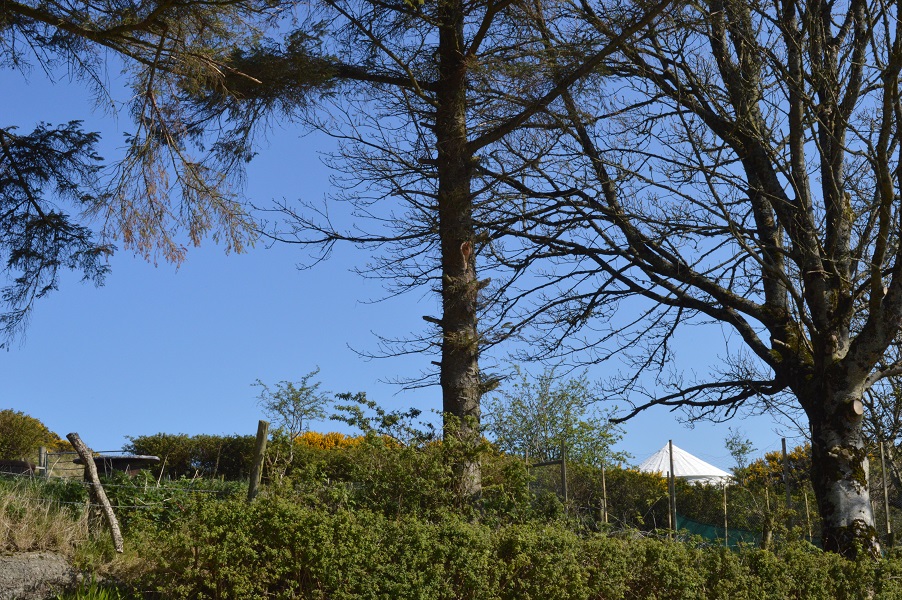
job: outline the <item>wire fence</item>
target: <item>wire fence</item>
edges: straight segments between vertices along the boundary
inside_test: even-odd
[[[212,494],[224,496],[234,493],[235,489],[205,489],[188,485],[153,484],[146,482],[142,485],[124,482],[106,481],[102,483],[103,489],[110,489],[115,498],[115,490],[123,490],[139,494],[170,494],[172,497],[147,499],[134,504],[110,503],[113,510],[140,510],[165,509],[173,506],[178,507],[180,502],[184,501],[186,495],[203,494]],[[65,488],[73,488],[89,490],[94,486],[91,482],[76,478],[54,475],[47,476],[6,471],[0,471],[0,481],[12,482],[16,485],[25,485],[35,491],[46,491],[48,485],[61,485]],[[102,508],[102,504],[92,501],[90,494],[84,499],[75,500],[58,497],[48,497],[38,494],[29,494],[27,499],[55,506],[77,506],[87,509]],[[209,482],[199,478],[197,482]]]
[[[737,539],[749,532],[759,535],[770,533],[775,525],[783,529],[801,529],[804,537],[814,542],[820,525],[816,510],[809,506],[810,490],[794,488],[794,493],[783,501],[783,491],[772,482],[769,489],[757,490],[758,497],[740,486],[729,486],[729,508],[726,488],[706,496],[697,492],[688,493],[694,500],[678,495],[677,505],[682,508],[675,524],[671,523],[667,495],[657,496],[643,489],[619,490],[610,498],[602,492],[605,483],[591,479],[592,473],[583,473],[574,465],[571,472],[564,472],[557,460],[545,465],[533,464],[530,469],[533,478],[529,488],[540,504],[545,501],[548,514],[562,514],[579,522],[584,529],[613,531],[638,529],[648,531],[685,528],[701,536]],[[112,490],[113,509],[127,511],[168,510],[182,502],[187,494],[228,495],[237,493],[236,483],[229,489],[209,489],[211,479],[197,477],[197,486],[192,486],[189,480],[155,480],[145,474],[139,482],[128,482],[124,476],[118,481],[106,479],[103,486]],[[19,481],[54,482],[90,489],[92,484],[83,480],[84,466],[65,459],[78,455],[73,452],[55,452],[46,454],[45,465],[58,465],[47,469],[44,474],[0,470],[0,478]],[[63,506],[101,507],[89,499],[58,497],[40,492],[33,495],[36,501]],[[341,481],[334,485],[366,487],[368,483]],[[329,492],[330,482],[315,482],[315,489]],[[874,506],[875,517],[888,508],[875,501]],[[98,454],[126,456],[123,451],[106,451]],[[629,505],[622,503],[627,494],[632,496]],[[608,494],[612,488],[609,471]],[[900,518],[894,509],[893,519]]]

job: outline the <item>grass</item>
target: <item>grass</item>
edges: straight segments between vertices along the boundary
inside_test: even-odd
[[[16,481],[4,481],[0,487],[0,551],[9,552],[49,551],[71,555],[76,548],[88,540],[89,536],[87,512],[78,507],[71,508],[52,499],[41,497],[40,489],[31,484],[26,478]]]
[[[56,600],[130,600],[136,597],[128,595],[112,585],[97,582],[92,580],[86,583],[82,582],[76,590],[56,596]]]

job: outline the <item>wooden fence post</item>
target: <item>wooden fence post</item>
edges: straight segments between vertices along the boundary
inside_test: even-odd
[[[567,470],[566,469],[566,442],[561,442],[561,461],[560,468],[562,488],[563,500],[565,505],[565,509],[568,502]]]
[[[105,515],[111,532],[116,552],[121,554],[124,550],[123,540],[117,519],[99,479],[92,452],[80,438],[78,434],[73,432],[66,436],[85,464],[85,472],[92,486],[93,495],[100,504]]]
[[[788,521],[787,525],[791,528],[791,518],[789,513],[792,509],[789,464],[786,443],[786,439],[782,437],[782,449],[783,471],[783,480],[785,489],[787,516]]]
[[[723,483],[723,501],[724,523],[724,537],[725,547],[729,547],[728,536],[728,511],[727,484],[725,480]]]
[[[773,526],[769,493],[769,478],[765,478],[765,512],[762,530],[761,547],[766,550],[770,548],[773,535]]]
[[[254,458],[249,485],[247,500],[249,503],[255,498],[258,493],[262,477],[262,469],[267,441],[269,422],[260,420],[258,424]]]
[[[42,445],[39,449],[39,467],[43,476],[48,477],[49,475],[48,468],[48,463],[47,448]]]
[[[887,545],[892,547],[892,530],[890,518],[890,509],[887,480],[888,480],[885,459],[884,441],[881,441],[879,446],[880,448],[881,470],[882,474],[882,482],[884,502],[885,524]]]
[[[813,536],[811,524],[810,511],[808,498],[807,493],[807,489],[804,492],[804,497],[806,516],[806,520],[809,542],[813,544]]]
[[[603,517],[603,521],[606,525],[608,522],[608,508],[606,486],[606,476],[605,465],[606,464],[602,463],[601,473],[602,477],[602,499]]]

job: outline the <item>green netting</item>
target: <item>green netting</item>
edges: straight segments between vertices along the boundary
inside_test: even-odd
[[[725,533],[725,527],[702,523],[687,518],[681,515],[677,514],[677,530],[687,530],[692,535],[700,536],[705,539],[722,543],[726,538],[728,547],[736,547],[740,544],[751,544],[756,545],[760,544],[761,538],[761,534],[754,532],[735,529],[727,529]]]

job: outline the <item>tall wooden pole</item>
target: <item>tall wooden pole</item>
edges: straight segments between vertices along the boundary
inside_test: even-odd
[[[770,547],[773,532],[773,528],[769,492],[769,477],[765,479],[765,505],[766,509],[761,543],[763,549],[769,549]]]
[[[811,543],[813,543],[813,535],[811,523],[810,513],[809,502],[807,494],[807,489],[804,492],[804,497],[806,516],[806,521],[808,533],[809,541]]]
[[[66,436],[84,463],[87,478],[92,485],[93,495],[101,506],[109,526],[115,549],[117,553],[122,553],[124,549],[123,540],[117,519],[107,496],[100,482],[92,452],[80,438],[78,434],[73,432]]]
[[[782,448],[783,470],[783,478],[785,490],[786,502],[786,507],[788,511],[792,508],[790,483],[789,464],[786,443],[786,439],[782,437]]]
[[[267,440],[269,422],[260,420],[258,424],[254,458],[250,479],[247,500],[249,503],[255,498],[258,493],[262,477],[262,469]]]
[[[884,442],[881,441],[879,446],[880,450],[881,467],[882,475],[882,482],[884,502],[885,520],[885,526],[888,545],[892,546],[892,531],[890,517],[890,509],[888,493],[888,479],[885,458]]]
[[[667,473],[668,497],[667,495],[668,505],[668,512],[667,510],[668,523],[669,537],[673,538],[673,530],[674,526],[673,522],[673,518],[671,497],[672,493],[671,486],[671,473],[669,470]]]
[[[561,483],[564,503],[566,508],[568,501],[567,471],[566,466],[567,454],[566,443],[562,441],[561,446],[561,463],[560,467],[561,471]]]
[[[724,539],[725,547],[729,547],[728,538],[728,514],[727,491],[727,485],[725,480],[723,483],[723,503],[724,525]]]
[[[607,503],[606,482],[606,477],[605,466],[602,462],[602,468],[601,472],[602,478],[602,497],[603,521],[606,525],[608,522],[608,507]]]

